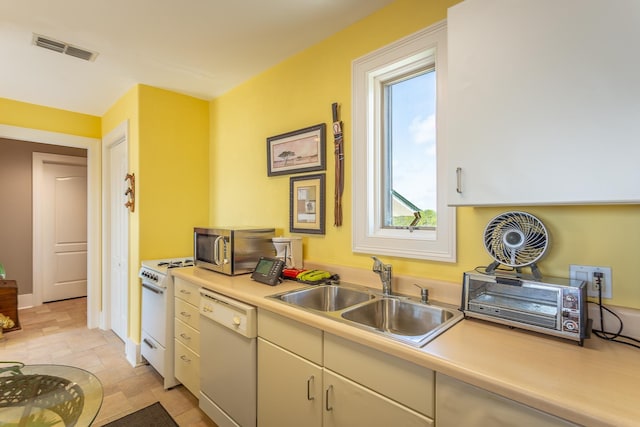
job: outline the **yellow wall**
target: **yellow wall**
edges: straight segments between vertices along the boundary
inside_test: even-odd
[[[144,85],[136,85],[115,103],[103,117],[103,136],[125,120],[129,120],[129,172],[136,174],[136,211],[129,215],[130,240],[129,253],[129,335],[135,342],[140,340],[140,314],[141,294],[137,274],[140,260],[188,256],[192,255],[192,231],[194,225],[206,223],[208,215],[209,172],[208,164],[209,116],[209,103],[192,97]]]
[[[210,159],[211,176],[210,225],[268,225],[277,227],[285,236],[289,234],[289,176],[267,177],[266,162],[266,137],[324,122],[328,125],[326,183],[328,204],[325,236],[304,235],[304,258],[316,262],[366,268],[371,268],[370,254],[356,254],[351,251],[351,127],[351,62],[361,56],[445,18],[447,8],[458,0],[399,0],[380,11],[270,69],[211,102],[211,136]],[[640,308],[640,286],[636,285],[635,262],[640,261],[640,205],[627,206],[459,208],[457,223],[458,262],[453,264],[394,258],[384,258],[392,263],[396,274],[433,278],[460,283],[463,272],[493,261],[483,248],[482,235],[486,223],[495,215],[513,209],[524,210],[538,216],[549,230],[552,239],[549,253],[539,264],[544,275],[568,277],[569,264],[611,266],[613,276],[613,304]],[[334,101],[340,103],[345,134],[346,186],[344,197],[344,225],[339,228],[333,227],[333,164],[331,127],[331,105]]]
[[[124,120],[129,119],[129,167],[137,176],[139,208],[130,218],[130,336],[139,341],[139,292],[137,268],[141,259],[192,254],[191,227],[197,224],[222,225],[268,225],[277,227],[281,234],[288,235],[289,176],[266,177],[266,137],[324,122],[331,123],[331,103],[339,101],[345,126],[346,184],[344,199],[344,225],[340,228],[332,227],[333,165],[330,125],[327,140],[327,201],[326,236],[304,235],[305,260],[370,269],[370,254],[353,254],[351,250],[351,62],[361,56],[446,17],[446,9],[458,0],[398,0],[389,6],[250,80],[210,103],[148,86],[137,85],[120,98],[102,118],[0,98],[0,123],[9,125],[97,138],[105,135]],[[635,264],[640,258],[640,205],[627,206],[458,208],[458,262],[453,264],[390,258],[396,274],[435,278],[459,283],[463,271],[491,262],[482,245],[482,233],[485,225],[493,216],[511,209],[525,210],[539,217],[549,229],[552,238],[549,253],[539,264],[546,275],[567,276],[569,264],[611,266],[613,273],[613,304],[640,308],[640,286],[636,285]]]
[[[0,123],[15,126],[96,138],[102,138],[124,121],[128,119],[129,143],[129,171],[136,174],[137,209],[129,217],[129,335],[133,341],[140,341],[140,288],[137,274],[141,259],[192,256],[192,231],[194,225],[206,224],[208,219],[209,175],[208,153],[209,149],[209,102],[173,92],[137,84],[116,101],[102,118],[0,98]]]
[[[100,138],[101,121],[100,117],[21,102],[4,98],[0,98],[0,123],[6,125],[74,135],[93,138]]]
[[[209,185],[208,145],[209,137],[209,102],[173,92],[142,85],[140,89],[140,206],[140,254],[143,259],[189,256],[193,254],[193,227],[207,222]]]

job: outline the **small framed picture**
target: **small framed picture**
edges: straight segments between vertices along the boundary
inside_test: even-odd
[[[325,174],[317,174],[290,178],[290,232],[296,233],[325,234]]]
[[[322,123],[317,125],[291,132],[267,138],[267,146],[268,176],[282,175],[287,174],[325,170],[326,166],[326,124]]]

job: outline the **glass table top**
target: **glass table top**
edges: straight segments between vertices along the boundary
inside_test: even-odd
[[[89,426],[94,420],[102,404],[103,392],[102,384],[94,374],[80,368],[62,365],[23,365],[14,363],[0,362],[0,418],[2,426],[31,427],[58,427]]]

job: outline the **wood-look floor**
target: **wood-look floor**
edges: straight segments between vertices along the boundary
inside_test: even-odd
[[[75,299],[51,303],[19,311],[19,318],[22,329],[4,333],[5,339],[0,342],[0,360],[20,361],[26,364],[61,364],[75,366],[89,371],[95,374],[103,384],[104,396],[102,406],[93,425],[100,426],[158,401],[162,404],[180,426],[197,427],[216,427],[214,423],[199,410],[197,399],[181,385],[168,390],[163,390],[162,377],[151,367],[146,365],[133,368],[126,359],[124,343],[111,331],[96,329],[89,330],[86,326],[86,298]]]

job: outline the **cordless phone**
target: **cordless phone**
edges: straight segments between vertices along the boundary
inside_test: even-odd
[[[277,285],[281,280],[282,271],[285,265],[284,261],[279,259],[264,257],[260,257],[260,258],[251,276],[252,279],[271,286]]]

